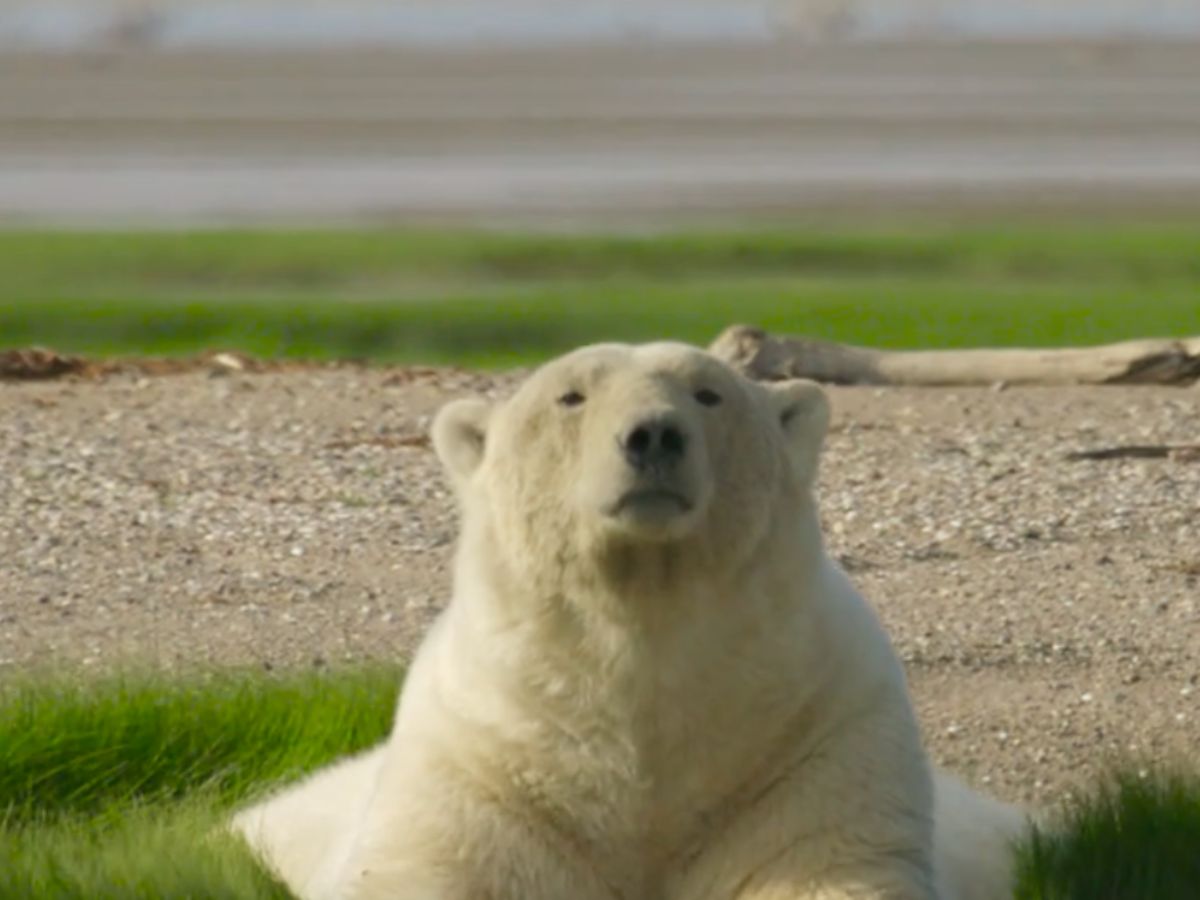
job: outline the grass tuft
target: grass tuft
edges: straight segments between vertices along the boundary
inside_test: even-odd
[[[170,806],[163,804],[116,805],[102,813],[89,816],[60,817],[50,822],[29,821],[0,831],[0,895],[8,900],[161,900],[165,898],[228,900],[288,900],[292,895],[255,861],[244,845],[222,827],[227,816],[225,805],[202,794]]]
[[[376,666],[335,674],[313,671],[267,676],[261,672],[242,671],[211,673],[172,681],[160,676],[113,676],[90,683],[64,676],[16,678],[0,691],[0,814],[8,825],[62,816],[103,814],[117,805],[171,802],[203,791],[215,802],[234,802],[265,782],[291,778],[341,755],[377,743],[388,733],[401,675],[392,667]]]
[[[395,667],[375,666],[334,673],[310,671],[269,675],[256,671],[202,673],[174,679],[159,675],[125,674],[88,682],[80,678],[23,676],[0,685],[0,896],[8,900],[91,900],[95,898],[239,898],[273,900],[289,895],[253,861],[245,847],[220,828],[232,808],[272,785],[298,777],[334,759],[379,742],[389,730],[402,674]]]
[[[331,675],[315,671],[268,677],[260,672],[213,673],[176,681],[154,676],[116,676],[89,683],[60,676],[43,679],[25,677],[0,688],[0,812],[9,826],[47,817],[101,814],[118,804],[171,802],[204,791],[215,802],[234,802],[263,783],[294,777],[336,757],[380,741],[387,733],[401,677],[395,669],[380,666]]]
[[[1174,773],[1138,774],[1127,772],[1112,776],[1093,793],[1069,807],[1057,823],[1037,830],[1019,851],[1016,900],[1193,900],[1200,895],[1200,778]]]

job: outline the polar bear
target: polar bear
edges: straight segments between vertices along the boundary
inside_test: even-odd
[[[830,411],[824,392],[812,382],[753,383],[701,350],[678,344],[588,346],[543,366],[503,403],[460,400],[445,406],[434,422],[433,441],[463,511],[451,602],[419,648],[404,686],[391,735],[383,746],[334,766],[236,816],[235,826],[299,897],[315,900],[998,900],[1009,891],[1009,842],[1023,827],[1023,814],[931,772],[898,659],[871,609],[824,550],[813,486]]]

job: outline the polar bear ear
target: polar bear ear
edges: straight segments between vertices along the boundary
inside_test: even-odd
[[[827,395],[817,383],[809,380],[792,380],[766,385],[772,401],[772,406],[791,452],[797,471],[806,482],[811,482],[815,477],[823,444],[829,425],[831,413]]]
[[[477,470],[484,456],[487,426],[492,410],[491,404],[479,399],[461,399],[448,403],[437,413],[432,428],[432,439],[435,450],[446,471],[456,483],[462,484]]]

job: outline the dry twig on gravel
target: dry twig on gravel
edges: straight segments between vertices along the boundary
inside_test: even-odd
[[[1116,459],[1169,459],[1189,462],[1200,461],[1200,443],[1196,444],[1172,445],[1122,445],[1068,453],[1065,458],[1072,461],[1088,461]]]

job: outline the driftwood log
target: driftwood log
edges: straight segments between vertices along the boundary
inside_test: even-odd
[[[888,351],[787,336],[774,336],[756,328],[737,324],[725,330],[712,344],[709,350],[755,380],[778,380],[801,377],[834,384],[914,385],[919,386],[1021,384],[1133,384],[1188,385],[1200,380],[1200,338],[1131,341],[1091,347],[1060,349],[983,349],[912,351]]]

